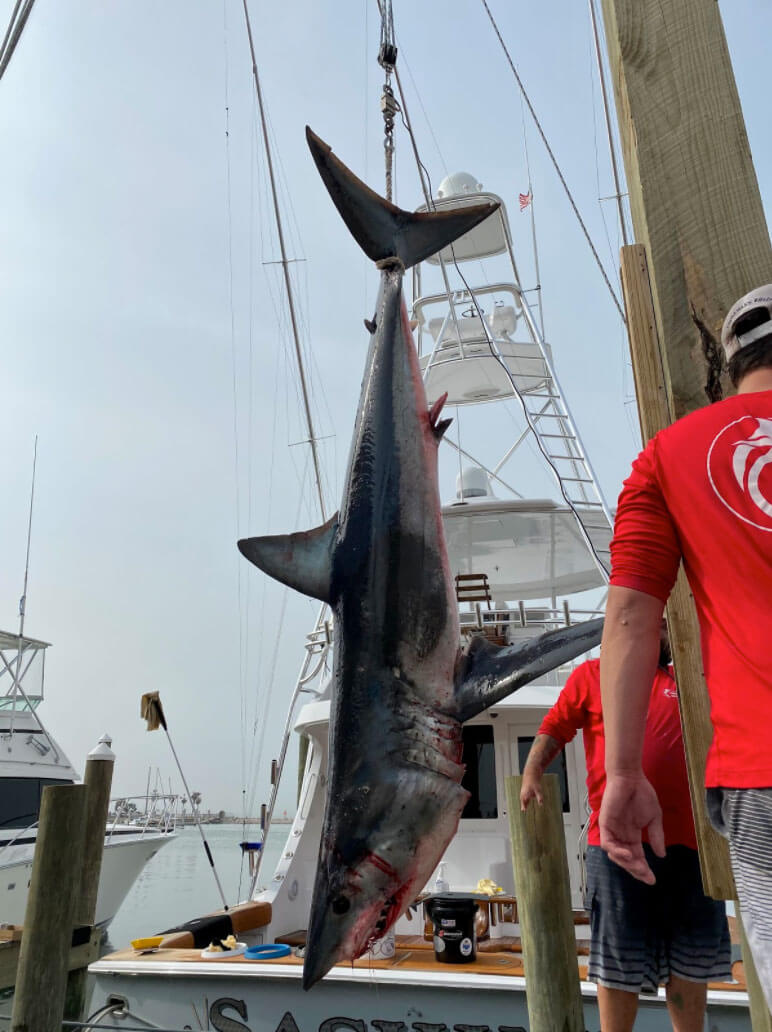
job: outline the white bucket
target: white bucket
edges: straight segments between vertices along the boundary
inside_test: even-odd
[[[395,954],[395,933],[391,928],[383,937],[375,941],[370,948],[369,954],[372,959],[382,960],[392,958]]]

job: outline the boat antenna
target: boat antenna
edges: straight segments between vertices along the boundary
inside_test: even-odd
[[[321,480],[321,471],[316,436],[313,423],[295,309],[294,297],[290,277],[274,172],[272,156],[262,95],[256,60],[251,24],[246,0],[242,0],[252,64],[252,70],[261,122],[261,128],[265,149],[281,258],[280,263],[282,267],[293,335],[295,352],[299,373],[309,443],[311,448],[319,505],[323,522],[327,519]]]
[[[13,674],[13,704],[11,708],[10,723],[10,732],[12,735],[16,708],[16,702],[19,690],[24,695],[20,685],[21,664],[24,647],[24,629],[29,568],[33,508],[38,438],[36,434],[34,441],[32,475],[28,522],[23,590],[19,603],[19,627],[15,674]]]

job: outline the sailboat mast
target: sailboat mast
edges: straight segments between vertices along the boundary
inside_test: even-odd
[[[281,260],[297,362],[299,373],[308,437],[311,449],[317,491],[322,520],[326,521],[326,511],[323,494],[318,449],[311,411],[307,383],[301,349],[293,294],[285,245],[274,172],[273,163],[257,66],[250,20],[246,0],[242,0],[252,63],[252,69],[256,92],[267,161],[276,224],[281,256]]]

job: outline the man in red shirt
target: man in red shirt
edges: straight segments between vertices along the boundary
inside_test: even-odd
[[[601,664],[607,783],[600,815],[601,844],[611,858],[644,882],[655,881],[640,840],[644,828],[656,855],[664,853],[660,805],[641,764],[650,682],[656,665],[658,626],[681,559],[694,596],[700,624],[703,664],[710,700],[714,735],[707,761],[708,812],[717,828],[727,835],[743,921],[767,1002],[772,1007],[772,753],[767,740],[772,721],[772,667],[770,614],[772,610],[772,284],[754,290],[734,304],[723,325],[722,342],[737,395],[687,415],[655,436],[636,460],[619,498],[612,549],[612,577],[606,612]]]
[[[586,862],[587,884],[585,906],[590,915],[591,931],[589,978],[598,984],[598,1002],[602,1032],[632,1032],[641,991],[654,992],[663,981],[674,1032],[702,1032],[708,981],[730,978],[730,943],[724,905],[703,894],[680,724],[676,686],[669,663],[669,648],[663,623],[658,667],[651,683],[643,751],[643,767],[662,803],[666,855],[659,859],[646,843],[644,853],[657,870],[657,884],[645,885],[608,859],[600,846],[598,815],[606,783],[599,660],[589,660],[575,669],[539,729],[525,765],[520,800],[523,811],[534,797],[541,804],[541,778],[550,763],[581,728],[583,733],[590,811]]]

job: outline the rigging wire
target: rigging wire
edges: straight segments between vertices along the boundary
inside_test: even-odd
[[[623,307],[609,278],[568,185],[535,111],[518,72],[486,0],[481,0],[494,30],[498,38],[521,94],[527,106],[558,177],[584,235],[596,263],[622,320],[626,323],[626,317]]]
[[[34,4],[34,0],[16,0],[7,29],[0,48],[0,77],[1,79],[9,64],[26,24]]]
[[[323,522],[326,522],[326,512],[322,486],[317,443],[311,412],[306,378],[304,370],[288,264],[278,203],[273,165],[267,129],[266,118],[257,66],[251,23],[246,0],[242,0],[252,64],[252,71],[259,108],[275,214],[288,305],[295,343],[295,348],[302,391],[309,441],[313,460],[319,504]]]
[[[628,245],[628,238],[625,214],[622,202],[622,193],[611,121],[605,75],[596,14],[595,0],[588,0],[599,78],[601,89],[604,113],[615,188],[615,197],[617,202],[619,219],[624,246]]]
[[[561,496],[574,515],[585,543],[594,558],[600,573],[608,581],[608,572],[594,545],[575,504],[568,494],[559,471],[550,456],[538,433],[534,422],[528,410],[523,396],[509,368],[495,347],[484,319],[481,307],[474,292],[461,271],[452,245],[450,245],[453,264],[475,307],[486,337],[486,342],[492,356],[501,366],[520,404],[525,420],[535,439],[543,458],[554,474]],[[431,187],[431,179],[419,155],[417,143],[408,117],[405,103],[398,77],[397,79],[404,114],[403,116],[417,163],[419,176],[428,208],[434,210]],[[445,273],[446,289],[449,299],[452,293]],[[444,262],[442,266],[444,274]]]
[[[228,41],[227,0],[223,0],[224,100],[224,131],[226,178],[226,223],[228,294],[231,358],[231,381],[233,416],[235,516],[235,538],[240,537],[241,503],[240,481],[241,459],[239,445],[238,418],[239,407],[235,320],[232,201],[232,184],[230,142],[229,56]],[[239,697],[242,728],[245,724],[247,712],[246,682],[247,640],[244,631],[249,611],[249,582],[246,587],[247,595],[244,599],[244,583],[241,562],[236,562],[237,586],[239,669]],[[246,767],[245,742],[241,737],[241,779],[243,785],[246,779]]]

